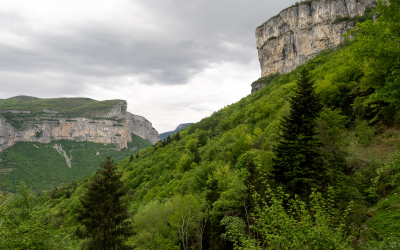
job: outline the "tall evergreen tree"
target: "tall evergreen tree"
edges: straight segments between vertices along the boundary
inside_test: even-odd
[[[179,133],[179,131],[178,131],[175,137],[175,140],[178,141],[182,138],[181,137]]]
[[[281,139],[274,148],[275,157],[273,160],[273,168],[272,173],[278,183],[284,186],[288,193],[304,196],[308,196],[311,192],[311,188],[321,189],[325,179],[325,172],[321,157],[321,153],[319,149],[322,145],[316,137],[316,129],[317,125],[316,120],[322,108],[319,97],[315,92],[315,88],[308,74],[308,70],[303,69],[300,74],[297,80],[297,87],[294,91],[294,95],[290,99],[290,115],[281,120],[281,124],[282,135]]]
[[[84,238],[89,238],[88,249],[104,250],[115,249],[132,249],[124,244],[124,240],[132,234],[132,229],[127,219],[130,218],[127,205],[123,198],[126,194],[126,190],[123,183],[120,179],[121,176],[116,172],[116,165],[109,155],[100,165],[102,169],[97,172],[85,195],[80,200],[82,207],[78,212],[78,220],[85,226],[85,230],[81,237]]]
[[[169,136],[171,135],[168,135],[166,140],[167,144],[171,143],[172,141],[171,137]]]

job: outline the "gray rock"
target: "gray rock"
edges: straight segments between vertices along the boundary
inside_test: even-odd
[[[149,121],[143,117],[132,114],[127,111],[127,102],[121,102],[116,107],[111,109],[108,113],[90,118],[81,117],[69,118],[62,117],[57,110],[43,110],[43,114],[35,117],[26,122],[24,128],[17,130],[4,118],[0,118],[0,151],[12,146],[17,142],[33,142],[48,143],[55,140],[63,140],[86,141],[106,144],[113,143],[117,145],[119,149],[127,147],[127,143],[131,141],[131,133],[135,134],[147,140],[153,144],[159,141],[159,134]],[[24,111],[17,111],[23,114]]]
[[[335,47],[344,40],[343,34],[354,27],[352,22],[344,22],[334,23],[339,16],[343,17],[347,16],[352,17],[356,15],[363,15],[367,6],[376,8],[377,0],[319,0],[311,3],[311,5],[306,4],[302,4],[285,9],[256,29],[256,44],[262,73],[261,77],[278,72],[282,74],[292,71],[298,66],[317,55],[323,50]],[[259,85],[253,87],[260,89]]]

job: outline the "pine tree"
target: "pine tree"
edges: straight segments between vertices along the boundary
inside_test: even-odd
[[[88,249],[104,250],[115,249],[132,249],[124,244],[124,240],[132,234],[132,228],[127,220],[129,217],[127,204],[123,201],[126,194],[126,190],[123,183],[120,179],[121,176],[116,173],[116,165],[110,157],[106,157],[105,161],[100,164],[101,168],[95,175],[91,184],[89,184],[86,194],[80,200],[82,207],[78,212],[78,220],[85,226],[85,230],[81,237],[84,238],[89,238]]]
[[[133,159],[134,159],[132,154],[131,154],[129,159],[129,163],[133,161]]]
[[[171,143],[172,141],[171,137],[169,136],[171,135],[168,135],[166,140],[167,144]]]
[[[284,186],[288,193],[304,196],[308,196],[311,192],[311,188],[321,189],[324,183],[325,175],[325,170],[321,158],[321,153],[319,149],[322,145],[316,138],[316,129],[317,125],[316,120],[322,108],[319,97],[315,92],[315,88],[308,75],[308,71],[303,68],[297,80],[297,87],[294,94],[289,101],[291,105],[290,110],[290,115],[281,119],[281,124],[282,136],[276,147],[274,147],[275,158],[273,160],[273,168],[272,173],[278,183]]]
[[[181,137],[179,133],[178,131],[175,137],[175,140],[178,141],[182,138]]]

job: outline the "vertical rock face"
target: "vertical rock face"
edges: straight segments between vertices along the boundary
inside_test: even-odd
[[[41,114],[34,116],[25,122],[25,126],[20,129],[16,129],[4,118],[0,118],[0,151],[4,149],[12,146],[17,142],[23,141],[28,142],[33,142],[48,143],[55,140],[63,140],[85,141],[108,144],[111,143],[117,144],[121,148],[127,147],[127,143],[131,141],[131,133],[135,134],[149,141],[154,144],[159,140],[159,134],[148,120],[143,117],[132,114],[127,111],[127,104],[124,100],[117,105],[108,112],[92,116],[92,118],[78,117],[70,118],[62,117],[62,113],[57,110],[43,109]],[[31,114],[31,111],[12,110],[6,110],[1,113]]]
[[[343,22],[335,23],[335,20],[339,17],[363,15],[367,6],[376,8],[376,0],[318,0],[308,4],[301,4],[285,9],[256,29],[256,42],[261,69],[261,75],[266,76],[273,73],[280,72],[281,74],[289,72],[293,70],[298,66],[305,63],[307,59],[313,58],[322,50],[335,47],[344,40],[342,35],[355,26],[352,22]]]

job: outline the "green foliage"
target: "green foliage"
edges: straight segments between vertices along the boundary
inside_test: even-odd
[[[69,236],[64,233],[55,230],[49,219],[54,210],[48,208],[40,198],[35,197],[32,190],[28,189],[26,185],[22,181],[13,200],[8,200],[1,205],[2,207],[0,215],[0,249],[41,249],[45,250],[58,249],[73,249],[71,239]]]
[[[172,202],[168,200],[164,203],[160,203],[159,201],[152,201],[145,205],[140,206],[137,213],[133,219],[133,227],[136,234],[132,240],[133,244],[136,248],[153,249],[176,249],[175,244],[171,244],[176,242],[175,235],[170,232],[171,230],[168,224],[168,220],[173,213],[173,209]],[[167,248],[166,245],[170,245],[174,246]]]
[[[377,172],[378,176],[374,179],[374,183],[376,184],[381,181],[383,180],[385,175],[389,175],[390,177],[390,185],[393,187],[398,187],[400,183],[400,150],[397,150],[395,155],[394,156],[394,160],[385,164],[384,167],[377,169]]]
[[[268,75],[264,77],[259,78],[258,80],[253,82],[252,85],[258,83],[263,83],[268,84],[272,82],[272,81],[276,81],[280,76],[279,72],[276,72],[278,73]],[[272,40],[271,38],[275,39],[278,37],[272,37],[267,40]]]
[[[355,24],[360,23],[362,23],[368,20],[373,20],[373,17],[376,12],[376,10],[368,6],[367,6],[363,15],[356,15],[353,17],[347,16],[341,17],[343,16],[337,16],[337,17],[333,23],[334,24],[340,23],[343,22],[354,22]]]
[[[263,200],[258,192],[253,195],[256,201],[255,213],[252,215],[255,220],[255,224],[249,227],[253,229],[259,234],[258,239],[251,239],[244,231],[245,227],[244,222],[235,217],[226,217],[222,222],[227,228],[227,232],[222,236],[234,242],[235,249],[351,249],[350,245],[352,237],[347,237],[345,231],[345,221],[351,207],[349,206],[338,222],[334,215],[333,189],[330,189],[328,197],[324,199],[321,194],[314,190],[309,197],[310,201],[308,205],[296,196],[294,199],[289,200],[289,195],[284,193],[280,187],[275,191],[268,187]]]
[[[398,31],[400,26],[400,0],[391,0],[389,5],[386,1],[379,0],[378,5],[376,10],[380,17],[374,22],[370,20],[363,23],[357,24],[356,29],[349,31],[348,35],[356,35],[359,42],[352,46],[351,51],[354,55],[358,63],[364,68],[365,76],[363,80],[364,85],[375,89],[375,92],[369,97],[368,104],[375,108],[380,108],[380,101],[386,102],[396,107],[400,107],[399,89],[400,83],[399,73],[400,65],[399,61],[400,53],[400,36]]]
[[[132,235],[132,229],[130,223],[127,221],[130,217],[128,213],[128,208],[125,200],[126,190],[124,187],[124,183],[119,180],[121,176],[116,173],[116,166],[110,156],[108,157],[99,165],[102,169],[96,172],[91,183],[89,185],[86,193],[80,200],[82,208],[78,210],[78,221],[83,224],[85,228],[79,233],[80,238],[89,239],[87,243],[87,249],[132,249],[125,244],[125,239]]]

